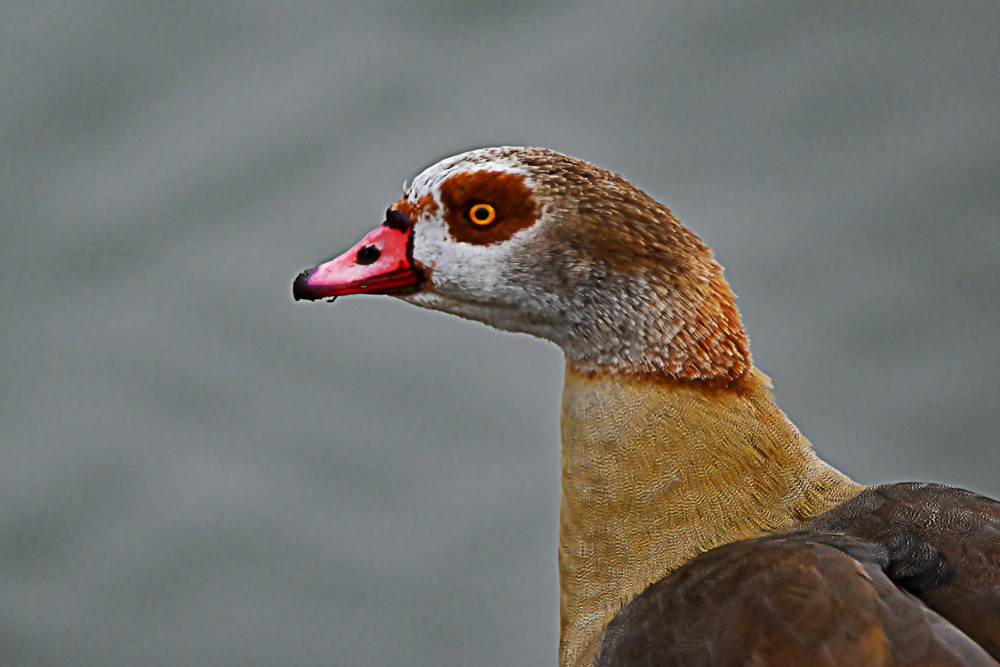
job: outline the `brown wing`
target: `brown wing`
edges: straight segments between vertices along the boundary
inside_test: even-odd
[[[846,534],[884,546],[893,553],[894,561],[886,573],[894,582],[917,596],[929,606],[976,641],[996,659],[1000,661],[1000,502],[962,489],[926,483],[907,483],[871,487],[847,503],[817,518],[809,526],[816,530]],[[938,567],[927,567],[934,558]]]
[[[890,580],[885,571],[895,566],[886,547],[841,535],[799,532],[737,542],[703,554],[655,584],[619,612],[607,627],[597,665],[608,667],[618,665],[986,665],[996,667],[997,662],[957,628]],[[928,572],[941,565],[932,557],[921,564]]]

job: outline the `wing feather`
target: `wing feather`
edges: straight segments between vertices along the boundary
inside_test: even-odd
[[[849,502],[815,519],[802,530],[728,544],[701,555],[650,587],[620,611],[606,629],[597,665],[628,665],[996,665],[1000,640],[1000,503],[961,489],[925,484],[898,484],[870,488]]]

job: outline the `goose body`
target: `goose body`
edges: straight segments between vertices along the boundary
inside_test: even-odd
[[[860,664],[869,665],[997,665],[1000,660],[1000,503],[967,491],[932,484],[858,485],[817,457],[810,444],[774,403],[768,378],[754,367],[733,295],[710,249],[663,206],[616,174],[544,148],[501,147],[471,151],[441,161],[422,172],[387,211],[386,221],[340,257],[300,274],[293,286],[295,299],[318,299],[358,293],[381,293],[507,330],[530,333],[558,344],[567,359],[562,411],[562,486],[558,548],[561,598],[560,665]]]

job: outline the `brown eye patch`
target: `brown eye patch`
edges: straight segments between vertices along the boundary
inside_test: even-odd
[[[444,218],[453,237],[458,241],[481,245],[489,245],[505,241],[521,230],[531,226],[537,219],[537,206],[530,190],[521,175],[492,171],[478,171],[455,174],[440,185],[441,199],[444,206]],[[487,210],[491,216],[487,224],[482,224],[485,219],[480,217]],[[489,209],[477,208],[485,206]]]

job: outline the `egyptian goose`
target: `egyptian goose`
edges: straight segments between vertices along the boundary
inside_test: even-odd
[[[616,174],[545,148],[503,147],[476,150],[445,159],[422,172],[388,210],[385,221],[346,253],[296,277],[293,297],[310,300],[376,292],[508,330],[533,334],[558,344],[567,358],[561,418],[562,480],[558,553],[561,597],[560,665],[776,664],[781,665],[997,665],[1000,658],[1000,503],[965,490],[930,484],[858,485],[817,457],[808,442],[773,402],[768,378],[753,366],[734,296],[709,248],[660,204]]]

